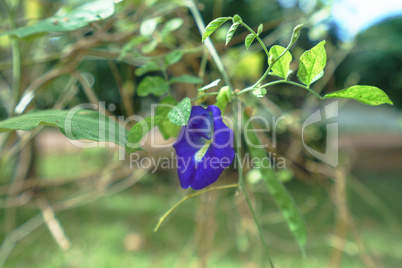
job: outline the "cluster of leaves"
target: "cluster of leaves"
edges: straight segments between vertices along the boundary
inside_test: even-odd
[[[289,68],[292,60],[292,56],[288,49],[295,43],[300,35],[300,31],[303,25],[299,25],[295,27],[291,39],[287,48],[277,45],[272,46],[268,52],[259,36],[263,30],[263,26],[261,23],[255,33],[249,26],[244,23],[240,16],[235,15],[232,17],[221,17],[214,20],[208,24],[201,40],[204,41],[226,21],[232,20],[232,24],[226,36],[226,44],[229,43],[239,25],[241,25],[248,29],[251,33],[246,36],[245,44],[247,50],[254,40],[258,39],[267,55],[269,68],[262,78],[251,88],[254,95],[258,98],[262,97],[267,93],[265,88],[274,84],[272,82],[261,86],[261,82],[269,75],[285,79],[281,81],[286,84],[289,74],[293,73]],[[297,72],[297,76],[301,84],[297,85],[305,88],[314,94],[310,88],[311,84],[323,77],[327,59],[325,48],[325,41],[322,41],[315,46],[301,55],[299,62],[299,68]],[[368,105],[393,104],[385,92],[378,88],[373,86],[360,85],[356,85],[338,91],[329,93],[322,97],[317,94],[315,95],[321,99],[340,98],[353,99]],[[275,84],[279,83],[276,80]],[[249,91],[248,89],[242,92]]]

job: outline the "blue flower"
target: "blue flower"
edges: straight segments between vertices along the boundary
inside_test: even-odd
[[[218,107],[211,105],[206,109],[200,106],[194,106],[191,111],[190,117],[187,125],[183,127],[177,140],[173,146],[176,150],[178,175],[182,189],[186,189],[190,187],[196,190],[204,188],[217,181],[223,170],[230,166],[233,160],[235,155],[233,143],[233,131],[222,122],[221,111]]]

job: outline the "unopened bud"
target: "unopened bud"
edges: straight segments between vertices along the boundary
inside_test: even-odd
[[[298,25],[294,28],[291,40],[291,44],[295,43],[300,36],[300,32],[303,27],[303,24],[300,24]]]

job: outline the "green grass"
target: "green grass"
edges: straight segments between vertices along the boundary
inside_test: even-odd
[[[152,184],[146,181],[115,195],[106,197],[86,205],[71,210],[59,212],[57,215],[72,245],[66,254],[60,250],[44,225],[17,243],[4,267],[30,267],[34,268],[63,267],[198,267],[200,249],[204,246],[199,241],[208,236],[209,231],[215,229],[212,237],[213,241],[209,244],[208,267],[259,267],[262,257],[262,247],[257,235],[250,214],[242,210],[243,205],[236,202],[235,192],[231,190],[220,191],[218,195],[196,197],[188,200],[168,217],[157,233],[152,232],[157,220],[166,210],[183,196],[183,192],[178,190],[176,186],[158,182],[158,173],[150,176]],[[303,259],[295,242],[268,195],[262,192],[257,192],[253,194],[269,248],[276,267],[320,268],[327,266],[332,247],[331,237],[334,227],[334,208],[326,191],[319,187],[295,182],[286,185],[302,208],[307,207],[304,213],[309,235],[306,251],[307,257]],[[393,231],[394,224],[387,221],[361,197],[349,190],[351,210],[354,214],[360,236],[371,256],[383,267],[398,267],[402,261],[401,249],[402,241],[400,234]],[[398,221],[402,223],[402,215],[396,212],[402,211],[402,205],[398,192],[402,185],[396,174],[376,174],[372,172],[368,174],[360,174],[365,186],[384,202]],[[95,168],[104,162],[105,153],[93,151],[92,155],[48,157],[39,161],[42,175],[47,177],[64,175],[66,167],[75,169],[76,174],[88,170],[88,166],[82,167],[78,160],[89,158],[96,154],[95,160],[88,161],[90,168]],[[365,267],[358,254],[352,236],[348,236],[346,250],[342,259],[342,267]],[[21,224],[39,212],[32,209],[19,209],[18,223]],[[124,243],[132,233],[142,241],[136,250],[130,250]],[[195,222],[201,218],[213,227],[206,227],[207,232],[199,235],[201,226]],[[213,211],[205,214],[199,212],[201,206],[213,206]]]

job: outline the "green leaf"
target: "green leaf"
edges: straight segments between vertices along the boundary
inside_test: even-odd
[[[263,30],[263,24],[260,24],[257,30],[257,35],[260,35]]]
[[[146,44],[141,48],[141,52],[145,54],[148,54],[154,51],[158,45],[159,43],[160,42],[156,39],[154,39],[152,40]]]
[[[302,217],[294,200],[284,186],[278,179],[274,170],[268,167],[263,167],[262,164],[259,168],[269,192],[277,205],[286,221],[288,226],[298,243],[303,253],[304,251],[304,246],[306,242],[307,236],[306,228]],[[257,159],[262,163],[269,161],[267,153],[264,148],[261,148],[261,143],[256,133],[251,124],[248,124],[246,135],[247,144],[252,158]],[[246,114],[244,119],[249,120],[249,118]]]
[[[168,66],[176,63],[180,61],[183,56],[183,52],[180,50],[176,50],[171,52],[166,55],[164,61],[166,66]]]
[[[182,26],[183,22],[183,19],[179,18],[173,18],[165,23],[162,30],[162,34],[166,34],[174,31],[178,29]]]
[[[180,130],[180,126],[171,123],[168,118],[168,114],[177,103],[177,102],[173,97],[169,96],[168,96],[162,100],[158,105],[156,112],[156,116],[157,115],[161,116],[161,119],[158,124],[158,127],[161,133],[165,140],[171,137],[177,137],[177,134],[178,136]]]
[[[114,5],[112,0],[100,0],[88,2],[68,12],[61,10],[57,13],[64,13],[61,15],[56,15],[40,21],[36,24],[22,27],[3,33],[20,38],[22,38],[37,34],[52,32],[63,32],[76,30],[89,25],[89,23],[105,19],[113,15],[114,13]]]
[[[389,98],[385,92],[378,88],[373,86],[356,85],[351,87],[334,92],[326,94],[322,99],[337,98],[344,98],[353,99],[365,104],[374,106],[387,103],[388,104],[393,105],[393,102]]]
[[[212,21],[207,25],[205,30],[202,36],[202,42],[204,42],[206,38],[207,38],[218,28],[224,23],[228,20],[232,18],[230,17],[221,17]]]
[[[201,88],[198,89],[199,92],[204,91],[210,88],[217,86],[221,80],[222,79],[217,79],[206,85]]]
[[[170,78],[169,83],[184,83],[195,84],[199,84],[203,83],[203,80],[196,76],[188,75],[182,75],[182,76]]]
[[[182,126],[186,125],[189,119],[191,112],[191,101],[190,99],[186,97],[176,106],[168,113],[168,117],[171,123],[176,124],[174,125]]]
[[[135,152],[139,150],[143,150],[140,145],[141,141],[146,134],[153,128],[158,124],[161,118],[160,116],[152,116],[145,118],[145,119],[138,122],[132,127],[128,135],[128,141],[126,146],[126,150],[128,154]]]
[[[10,118],[0,122],[0,132],[5,132],[17,130],[31,131],[40,125],[45,126],[50,126],[59,128],[62,133],[68,138],[74,140],[78,140],[83,139],[101,142],[105,141],[115,143],[125,148],[127,134],[128,134],[127,130],[122,126],[108,117],[95,111],[77,108],[70,110],[48,110],[36,111],[15,117]]]
[[[297,75],[300,81],[301,82],[308,86],[314,81],[314,78],[322,72],[326,64],[327,56],[326,58],[326,53],[324,45],[325,45],[325,41],[322,41],[310,50],[306,51],[301,55]]]
[[[153,94],[156,96],[160,96],[166,93],[169,89],[169,85],[167,81],[163,78],[159,76],[146,76],[139,84],[137,90],[138,96],[148,96],[149,94]]]
[[[279,60],[277,60],[271,68],[272,72],[276,75],[282,78],[287,78],[289,73],[289,69],[290,63],[292,60],[292,56],[288,50]],[[278,45],[277,45],[270,47],[269,54],[269,58],[272,54],[273,59],[277,59],[285,50],[285,48]]]
[[[140,34],[143,36],[151,36],[156,29],[157,26],[160,20],[160,17],[156,17],[154,18],[148,19],[143,21],[140,26]]]
[[[248,50],[255,38],[256,37],[252,34],[248,34],[245,40],[245,45],[247,50]]]
[[[233,36],[236,30],[239,25],[239,23],[234,23],[234,25],[233,23],[227,33],[226,40],[225,46],[226,45],[229,43]]]
[[[252,91],[252,94],[258,98],[261,98],[265,96],[267,92],[265,88],[261,88],[259,87]]]
[[[235,14],[233,17],[233,23],[241,23],[242,21],[241,17],[239,15]]]
[[[136,46],[146,41],[147,37],[141,36],[135,36],[137,37],[133,37],[130,41],[126,43],[122,49],[121,48],[120,54],[118,58],[119,61],[122,61],[130,51],[134,51]]]
[[[156,62],[152,61],[149,61],[144,64],[144,65],[139,68],[138,67],[135,71],[135,75],[140,76],[144,75],[144,74],[149,72],[158,71],[162,70],[162,69]]]

